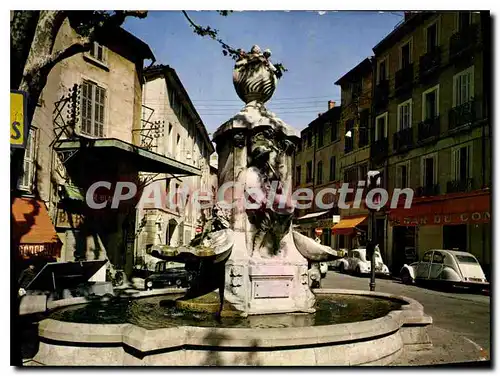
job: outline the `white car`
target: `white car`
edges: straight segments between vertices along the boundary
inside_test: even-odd
[[[357,275],[368,274],[371,272],[371,261],[366,258],[366,247],[360,247],[347,252],[347,257],[338,260],[338,268],[341,273],[345,272],[349,272],[357,274]],[[389,269],[383,262],[380,251],[378,247],[376,247],[374,255],[375,259],[375,270],[376,274],[390,275]]]
[[[470,287],[481,290],[489,286],[484,273],[476,258],[471,253],[457,251],[437,249],[426,251],[421,261],[415,262],[409,265],[405,264],[401,270],[400,274],[402,282],[406,284],[411,284],[417,281],[426,281],[430,280],[448,283],[452,285],[460,285]]]

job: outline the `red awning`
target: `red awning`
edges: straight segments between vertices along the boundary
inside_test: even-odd
[[[407,209],[403,208],[391,209],[389,213],[389,219],[396,225],[409,226],[458,224],[477,223],[482,223],[489,222],[491,217],[490,204],[490,190],[482,190],[468,193],[449,194],[414,200],[410,208]]]
[[[44,203],[44,202],[30,198],[16,198],[12,206],[12,213],[14,221],[13,226],[13,240],[18,242],[20,251],[22,255],[27,257],[37,254],[49,254],[53,257],[58,257],[60,252],[61,244]]]

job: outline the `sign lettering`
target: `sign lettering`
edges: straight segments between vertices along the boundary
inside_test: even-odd
[[[27,94],[24,92],[11,90],[10,101],[10,121],[11,125],[10,130],[10,143],[12,148],[24,148],[26,145],[26,141],[28,133],[27,114],[26,107],[27,109]]]
[[[479,223],[485,223],[491,220],[491,212],[474,212],[472,213],[440,214],[419,216],[397,217],[391,219],[394,225],[412,226],[421,225],[439,225],[456,224]]]

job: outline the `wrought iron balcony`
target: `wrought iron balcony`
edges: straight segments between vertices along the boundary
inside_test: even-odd
[[[413,68],[413,63],[403,68],[396,72],[395,77],[395,89],[396,95],[400,95],[406,92],[412,88],[413,84],[414,75]]]
[[[428,52],[420,57],[419,70],[419,77],[421,82],[424,81],[438,71],[441,64],[441,51],[440,47],[437,47],[433,50]]]
[[[418,124],[418,141],[426,140],[430,138],[437,137],[440,135],[440,115],[427,119],[423,121]]]
[[[479,42],[479,24],[471,24],[470,26],[454,34],[450,38],[450,60],[454,59],[460,56],[469,54]]]
[[[418,187],[415,191],[415,197],[432,196],[441,194],[440,193],[440,188],[439,184],[434,184],[430,185],[427,185]]]
[[[375,86],[374,101],[375,109],[380,110],[386,107],[388,103],[389,97],[389,81],[387,80],[382,80]]]
[[[453,108],[449,112],[449,130],[454,129],[462,126],[471,125],[477,120],[477,112],[479,102],[474,99],[461,105]]]
[[[370,149],[370,157],[373,163],[377,164],[381,162],[387,157],[388,153],[388,140],[387,138],[383,138],[372,142]]]
[[[473,190],[474,190],[474,181],[471,177],[466,179],[462,179],[449,181],[447,183],[447,193],[469,192]]]
[[[394,133],[393,140],[393,150],[396,151],[401,151],[408,148],[412,147],[414,143],[413,138],[413,128],[409,127],[398,132]]]

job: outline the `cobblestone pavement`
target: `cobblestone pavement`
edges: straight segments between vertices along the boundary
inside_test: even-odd
[[[424,311],[433,318],[433,324],[429,329],[429,335],[433,343],[433,349],[405,354],[393,365],[418,365],[474,361],[490,359],[490,297],[471,293],[466,290],[440,291],[426,287],[405,285],[396,280],[384,279],[376,279],[376,291],[406,296],[415,299],[424,306]],[[335,288],[365,290],[369,290],[369,278],[353,276],[332,271],[328,271],[327,275],[322,281],[322,288]]]

